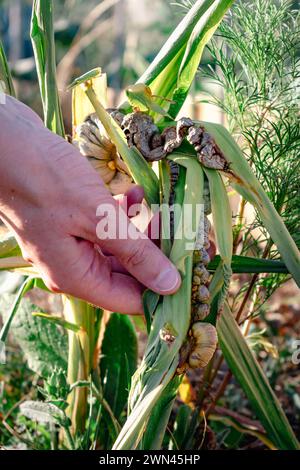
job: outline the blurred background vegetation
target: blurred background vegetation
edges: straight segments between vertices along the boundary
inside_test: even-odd
[[[59,0],[55,2],[54,20],[57,60],[58,85],[63,105],[64,116],[68,127],[70,120],[70,94],[66,92],[66,87],[73,77],[99,65],[108,75],[110,88],[115,91],[111,96],[111,105],[116,104],[119,98],[118,94],[125,86],[134,82],[140,76],[184,13],[183,8],[163,0],[105,0],[101,2],[94,0],[87,2],[80,0]],[[0,32],[15,80],[18,97],[39,112],[41,112],[33,53],[29,35],[31,8],[32,4],[31,0],[2,0],[0,4]]]
[[[121,92],[126,86],[135,82],[155,56],[161,46],[192,4],[192,0],[181,0],[177,3],[170,0],[105,0],[101,2],[94,0],[87,2],[80,0],[56,0],[54,12],[54,23],[57,59],[57,70],[58,84],[66,127],[69,133],[71,129],[71,94],[65,90],[72,78],[98,65],[107,73],[110,90],[110,106],[116,105],[121,99]],[[1,0],[0,5],[0,33],[15,81],[16,92],[20,100],[29,105],[41,115],[42,112],[30,35],[31,0]],[[211,105],[199,107],[198,100],[190,99],[184,110],[186,114],[211,121],[222,121],[221,115],[218,111],[208,120],[207,111],[217,110]],[[204,79],[195,81],[191,95],[199,94]],[[208,52],[203,55],[202,64],[207,64],[211,59]]]

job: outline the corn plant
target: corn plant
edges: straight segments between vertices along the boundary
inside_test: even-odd
[[[198,68],[204,48],[234,1],[227,0],[198,0],[193,5],[144,73],[136,83],[126,89],[127,100],[115,109],[106,109],[106,76],[99,67],[75,79],[71,85],[73,100],[74,143],[96,168],[111,191],[121,192],[131,180],[144,186],[146,204],[163,204],[161,214],[161,248],[181,273],[182,283],[178,293],[163,297],[146,290],[143,299],[148,338],[145,354],[140,365],[136,369],[136,341],[131,322],[116,313],[107,321],[107,313],[78,299],[63,296],[64,317],[49,315],[28,306],[26,320],[38,330],[37,340],[41,339],[41,326],[45,325],[57,338],[59,325],[68,333],[68,355],[56,359],[56,367],[47,371],[38,354],[40,375],[46,378],[41,392],[45,402],[27,401],[20,408],[25,417],[52,425],[56,424],[62,428],[61,445],[70,448],[95,448],[101,443],[114,449],[161,449],[172,407],[187,370],[209,367],[219,342],[226,361],[245,391],[264,429],[259,436],[270,448],[299,449],[299,444],[275,395],[230,310],[228,295],[232,273],[289,273],[300,287],[300,256],[296,244],[237,143],[229,131],[221,125],[185,118],[176,119],[188,94]],[[65,135],[55,78],[55,56],[52,19],[52,2],[34,0],[31,31],[46,126],[54,132]],[[235,255],[231,212],[226,182],[256,209],[260,220],[280,254],[281,259],[259,259]],[[9,330],[17,322],[23,295],[33,287],[45,287],[32,268],[24,261],[13,237],[5,232],[0,243],[0,269],[15,269],[30,276],[21,287],[1,330],[0,339],[4,344]],[[109,368],[113,361],[101,360],[99,371],[98,357],[101,350],[109,356],[107,344],[117,331],[122,331],[132,338],[132,345],[125,348],[127,374],[123,380],[118,403],[109,400],[114,378]],[[207,217],[211,212],[218,254],[210,260],[209,221]],[[11,80],[4,54],[1,48],[1,79],[7,84],[6,91],[12,93]],[[127,419],[120,416],[127,401]],[[158,162],[158,177],[153,168],[153,162]],[[121,365],[114,363],[121,378]],[[97,410],[93,409],[93,398],[97,404]],[[107,428],[111,439],[104,435]],[[129,397],[125,391],[130,384]]]

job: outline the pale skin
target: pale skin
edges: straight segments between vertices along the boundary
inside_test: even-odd
[[[143,312],[142,303],[142,291],[147,287],[160,294],[171,294],[177,291],[181,282],[180,276],[176,269],[151,240],[141,235],[136,239],[119,239],[99,240],[96,234],[96,226],[99,220],[96,215],[96,208],[102,204],[113,204],[117,210],[122,210],[122,197],[118,201],[111,196],[99,176],[84,157],[70,144],[45,128],[42,121],[30,108],[10,97],[6,97],[6,103],[0,105],[0,218],[14,233],[22,250],[24,258],[35,266],[49,289],[55,292],[64,292],[111,311],[133,314]],[[137,186],[128,193],[128,205],[140,202],[143,198],[143,189]],[[129,233],[132,222],[126,217],[126,223]]]

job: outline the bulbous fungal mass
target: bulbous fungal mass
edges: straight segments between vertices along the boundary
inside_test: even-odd
[[[194,256],[196,260],[206,266],[209,264],[210,260],[209,254],[205,248],[199,248],[201,249],[194,250]]]
[[[126,137],[127,141],[129,147],[135,146],[141,153],[146,159],[156,159],[157,156],[160,156],[164,149],[161,147],[152,148],[151,144],[154,136],[159,135],[159,131],[157,127],[154,123],[152,119],[148,114],[141,112],[136,112],[127,115],[122,119],[121,127]]]
[[[192,293],[192,299],[193,303],[204,303],[208,304],[210,300],[210,293],[207,287],[204,285],[194,286],[193,284]]]
[[[209,323],[197,322],[192,325],[191,331],[192,345],[190,354],[188,360],[189,366],[192,368],[203,368],[208,364],[212,357],[216,349],[218,340],[217,335],[216,328]]]
[[[209,362],[212,358],[215,351],[216,351],[218,339],[216,329],[212,324],[199,321],[193,324],[189,332],[188,338],[183,344],[180,350],[180,354],[177,372],[178,376],[184,373],[189,369],[193,369],[206,367]]]
[[[193,308],[193,319],[195,322],[202,321],[208,316],[210,311],[210,307],[209,304],[205,303],[196,304]]]
[[[188,133],[187,140],[194,148],[197,154],[200,163],[204,165],[205,167],[222,171],[227,171],[229,168],[229,164],[220,150],[217,145],[212,136],[206,132],[201,126],[197,127],[195,125],[190,127]]]

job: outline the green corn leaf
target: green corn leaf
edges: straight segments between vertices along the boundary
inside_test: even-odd
[[[4,231],[3,235],[0,231],[0,258],[4,258],[12,256],[19,256],[21,255],[21,251],[16,240],[14,236],[11,232],[7,231]]]
[[[143,401],[136,406],[127,419],[118,437],[113,446],[113,450],[120,450],[135,449],[141,439],[151,412],[158,401],[164,389],[174,374],[174,368],[166,374],[162,383],[152,390],[150,389]]]
[[[161,449],[162,444],[172,409],[179,385],[181,381],[179,377],[175,377],[166,387],[156,405],[150,417],[140,445],[141,449],[146,450],[157,450]]]
[[[224,311],[217,323],[217,327],[219,342],[226,361],[231,371],[234,375],[243,389],[252,405],[256,414],[266,431],[268,439],[279,449],[284,450],[293,450],[300,449],[299,444],[285,415],[277,398],[274,393],[254,355],[241,332],[227,304],[225,302]]]
[[[185,191],[182,203],[183,208],[190,207],[192,214],[197,214],[193,221],[188,217],[184,217],[184,211],[175,213],[175,227],[183,226],[183,236],[175,237],[170,256],[182,276],[182,284],[178,292],[172,295],[164,296],[162,302],[158,304],[152,324],[148,343],[142,363],[133,378],[129,401],[131,411],[115,443],[113,448],[120,450],[136,448],[142,436],[149,418],[162,395],[165,389],[173,378],[178,364],[179,356],[179,350],[187,334],[190,322],[191,308],[191,294],[192,272],[194,243],[196,238],[200,215],[196,209],[196,205],[202,202],[204,181],[203,171],[197,160],[178,154],[172,154],[172,160],[186,168],[186,179],[179,184],[181,185],[194,188],[194,191]],[[168,329],[174,336],[174,340],[170,345],[161,339],[162,329]],[[169,225],[169,217],[165,216],[162,220],[162,225]],[[176,185],[175,192],[181,192],[181,188]],[[190,239],[191,228],[194,233],[194,238]]]
[[[7,94],[8,94],[14,97],[16,96],[12,79],[9,67],[7,61],[4,49],[1,40],[0,42],[0,92],[3,91]],[[1,81],[4,85],[5,89],[1,91]]]
[[[100,67],[97,67],[93,69],[74,79],[74,80],[67,88],[68,90],[73,88],[77,86],[85,83],[86,81],[98,78],[102,75],[102,71]]]
[[[249,166],[240,149],[230,134],[222,125],[205,122],[200,122],[207,132],[212,135],[218,146],[221,150],[230,164],[230,173],[225,174],[230,178],[231,185],[248,201],[255,207],[264,225],[278,249],[285,264],[298,286],[300,287],[300,253],[294,241],[276,210]]]
[[[225,14],[232,4],[234,0],[217,0],[212,4],[198,22],[193,30],[188,42],[186,48],[177,76],[176,87],[172,95],[172,101],[175,101],[169,107],[168,114],[175,118],[180,110],[186,98],[193,80],[198,69],[202,54],[205,46],[211,38]]]
[[[231,264],[233,244],[232,223],[232,216],[228,198],[227,192],[221,177],[217,171],[205,168],[204,170],[208,179],[209,183],[213,220],[217,246],[222,260],[223,274],[223,285],[218,300],[218,309],[220,309],[226,297],[229,288],[230,280],[232,273]]]
[[[270,450],[278,450],[274,445],[263,433],[256,429],[253,425],[249,425],[241,423],[232,417],[213,414],[210,414],[209,417],[210,421],[221,422],[227,429],[231,427],[237,431],[242,434],[246,434],[251,435],[255,437],[265,444]]]
[[[173,440],[171,442],[171,450],[185,449],[185,440],[186,440],[190,430],[190,424],[193,413],[193,411],[191,407],[185,404],[184,404],[179,407],[174,424]]]
[[[159,204],[159,187],[157,177],[152,169],[137,149],[136,147],[128,148],[126,138],[123,132],[114,120],[105,109],[100,102],[91,84],[86,82],[84,90],[94,107],[96,113],[103,125],[108,135],[116,147],[126,164],[135,182],[143,187],[145,192],[145,198],[149,205],[154,205]]]
[[[129,318],[125,315],[114,313],[110,316],[109,322],[106,327],[101,351],[102,355],[100,363],[100,367],[103,384],[104,397],[111,409],[116,419],[118,419],[126,404],[128,396],[128,391],[130,386],[131,378],[137,367],[137,339],[135,330]]]
[[[62,114],[59,99],[56,81],[56,70],[55,51],[53,25],[53,4],[52,0],[34,0],[33,5],[31,23],[31,37],[34,53],[43,107],[45,124],[49,129],[63,137],[65,136]]]
[[[283,262],[279,260],[257,258],[238,255],[233,255],[232,257],[231,268],[233,273],[278,273],[287,274],[288,270]],[[219,264],[221,259],[220,255],[216,255],[213,260],[209,263],[208,268],[211,271],[215,271]]]
[[[177,69],[173,59],[177,58],[176,63],[179,64],[185,52],[186,46],[194,28],[202,16],[214,2],[214,0],[197,0],[193,6],[176,28],[150,65],[138,81],[146,84],[151,85],[156,78],[161,74],[163,74],[167,79],[166,68],[171,62],[175,71]],[[157,89],[153,89],[152,91],[161,96],[166,96],[157,93]],[[160,77],[162,82],[164,80]]]
[[[170,107],[168,114],[175,118],[177,115],[187,95],[199,65],[203,50],[205,45],[211,37],[226,12],[233,2],[233,0],[198,0],[192,7],[174,31],[143,75],[139,78],[138,83],[142,82],[150,86],[153,94],[166,98],[171,98],[174,102]],[[163,105],[163,100],[159,100],[159,104]],[[126,107],[124,104],[120,107]],[[154,117],[160,117],[155,114]]]
[[[215,171],[204,168],[206,174],[209,182],[210,194],[214,227],[217,245],[221,257],[224,263],[228,265],[231,264],[232,254],[233,235],[232,234],[232,215],[227,193],[225,186],[219,173]]]
[[[34,283],[34,279],[30,278],[27,278],[21,286],[15,298],[12,306],[9,312],[2,328],[0,332],[0,342],[5,342],[7,338],[8,333],[15,316],[18,310],[23,297],[29,290],[33,288]]]
[[[74,323],[68,322],[62,317],[50,314],[47,314],[43,312],[32,312],[32,316],[42,318],[54,324],[62,327],[68,330],[72,331],[76,333],[80,332],[80,327]]]
[[[103,421],[99,430],[100,436],[100,440],[105,448],[111,448],[113,442],[120,431],[120,426],[118,422],[126,405],[132,376],[136,370],[137,366],[137,339],[135,330],[132,323],[126,315],[112,313],[105,330],[101,351],[100,367],[103,399],[108,406],[109,410],[105,406],[102,411]]]
[[[155,293],[148,289],[144,291],[143,298],[143,306],[146,322],[148,334],[150,333],[152,319],[160,298],[159,294]]]

